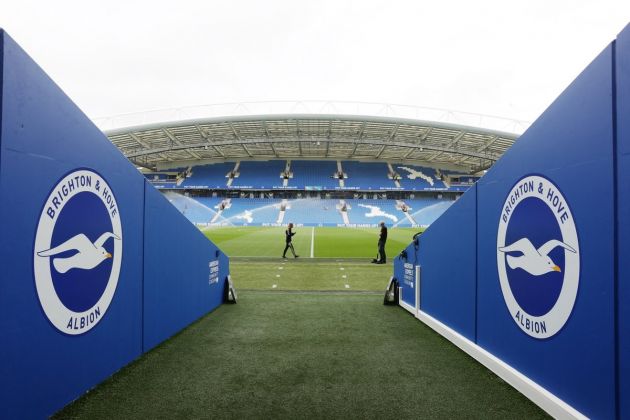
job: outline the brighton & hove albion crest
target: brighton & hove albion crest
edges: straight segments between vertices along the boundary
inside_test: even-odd
[[[567,321],[573,309],[578,290],[580,271],[580,255],[578,237],[574,220],[569,204],[557,186],[547,178],[537,175],[529,175],[518,181],[510,191],[503,205],[499,223],[497,239],[497,260],[498,274],[504,299],[512,318],[521,329],[530,336],[540,339],[548,338],[558,333]]]
[[[89,169],[78,169],[66,175],[54,185],[42,209],[36,233],[33,254],[35,285],[43,311],[53,325],[62,332],[71,335],[84,334],[98,324],[105,314],[115,294],[121,267],[123,237],[118,205],[111,187],[101,175]]]

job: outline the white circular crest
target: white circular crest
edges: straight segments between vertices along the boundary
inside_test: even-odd
[[[89,169],[78,169],[64,176],[52,189],[42,209],[36,233],[33,252],[34,276],[37,293],[44,312],[51,323],[61,332],[71,335],[79,335],[87,332],[97,325],[106,313],[116,291],[122,260],[122,247],[123,237],[119,210],[113,191],[101,175]],[[106,212],[111,223],[112,232],[99,232],[89,237],[83,233],[81,229],[87,229],[91,214],[65,222],[75,234],[61,243],[51,243],[59,217],[67,205],[77,199],[77,195],[83,193],[92,194],[99,199],[90,199],[104,207],[97,213],[102,214]],[[78,311],[68,308],[56,289],[54,278],[62,278],[72,273],[72,281],[86,282],[81,286],[90,289],[93,270],[109,258],[113,261],[103,289],[92,290],[95,303],[86,309]]]
[[[498,274],[504,299],[512,318],[525,333],[535,338],[542,339],[549,338],[560,331],[571,315],[578,291],[580,272],[580,256],[578,236],[573,216],[567,201],[556,185],[547,178],[537,175],[529,175],[519,180],[510,191],[503,205],[497,233],[497,262]],[[506,235],[514,212],[523,201],[529,198],[534,198],[542,202],[551,210],[561,234],[561,238],[545,238],[546,243],[539,243],[537,249],[526,235],[506,245]],[[519,302],[510,284],[509,272],[514,273],[514,270],[524,270],[532,282],[544,282],[547,274],[555,271],[562,273],[562,282],[559,294],[550,309],[544,314],[533,315],[527,312]],[[547,254],[557,247],[564,248],[564,267],[558,267]],[[533,216],[525,219],[532,233],[537,229],[538,220]],[[545,288],[539,288],[538,293],[545,293]],[[510,267],[510,272],[506,267]]]

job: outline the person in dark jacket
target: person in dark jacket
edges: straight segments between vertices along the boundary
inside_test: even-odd
[[[289,223],[287,228],[285,232],[285,240],[286,244],[285,248],[283,252],[282,258],[287,258],[286,256],[286,252],[290,249],[295,259],[299,257],[299,255],[296,255],[292,242],[292,238],[296,233],[292,231],[293,227],[293,223]]]
[[[384,222],[382,221],[379,223],[380,229],[378,244],[377,258],[371,262],[378,264],[386,264],[386,259],[385,246],[387,238],[387,229]]]

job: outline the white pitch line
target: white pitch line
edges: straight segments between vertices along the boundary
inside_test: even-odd
[[[314,258],[314,227],[312,227],[311,243],[310,254],[310,258]]]
[[[277,288],[277,286],[278,285],[274,284],[273,283],[272,288]]]
[[[277,276],[279,279],[280,275],[281,274],[276,274],[276,278]]]

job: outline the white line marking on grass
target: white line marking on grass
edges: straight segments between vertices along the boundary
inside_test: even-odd
[[[340,270],[345,270],[345,268],[344,267],[340,267]]]
[[[314,227],[312,227],[311,243],[310,254],[310,258],[314,258]]]
[[[277,286],[278,285],[274,284],[273,283],[272,288],[277,288]]]
[[[347,275],[343,274],[345,275],[342,275],[342,278],[347,278]]]
[[[280,274],[276,274],[276,277],[279,278],[280,276]]]
[[[348,289],[351,287],[347,284],[345,284],[345,288]]]

